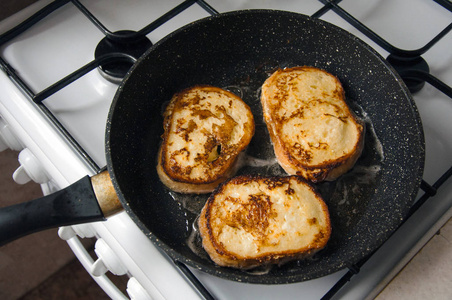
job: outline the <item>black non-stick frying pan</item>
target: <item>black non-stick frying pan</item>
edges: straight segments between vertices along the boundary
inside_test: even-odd
[[[402,80],[380,55],[354,36],[328,23],[295,13],[263,10],[251,10],[223,14],[200,20],[176,31],[154,45],[132,68],[120,86],[112,104],[108,119],[106,138],[107,166],[117,195],[124,208],[145,234],[172,258],[216,276],[242,282],[276,284],[303,281],[326,275],[358,262],[379,247],[402,222],[413,202],[420,184],[424,162],[424,143],[422,127],[416,107]],[[253,111],[256,124],[256,132],[247,150],[247,155],[255,159],[256,164],[243,167],[239,172],[266,175],[283,175],[283,171],[277,164],[271,163],[273,155],[272,148],[263,119],[259,99],[260,87],[267,77],[278,68],[290,67],[300,65],[309,65],[324,69],[338,77],[344,87],[348,103],[358,116],[366,122],[365,148],[355,167],[336,181],[316,185],[329,207],[332,223],[332,236],[326,248],[310,259],[292,262],[263,270],[244,271],[216,266],[207,256],[200,246],[194,223],[208,195],[196,196],[185,196],[172,192],[162,185],[156,173],[156,157],[163,130],[161,112],[174,93],[193,85],[206,84],[224,88],[240,95]]]

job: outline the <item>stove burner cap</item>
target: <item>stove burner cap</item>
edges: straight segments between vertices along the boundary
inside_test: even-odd
[[[426,61],[420,56],[405,58],[407,57],[402,57],[391,54],[387,57],[387,61],[392,65],[399,74],[403,74],[403,72],[413,70],[423,71],[429,73],[429,67]],[[402,75],[402,78],[409,89],[411,93],[415,93],[421,90],[425,84],[425,81],[419,78],[404,78]]]
[[[119,36],[124,36],[124,39],[113,39],[106,37],[101,40],[95,50],[95,59],[107,54],[122,53],[127,54],[137,59],[153,44],[146,36],[138,36],[133,39],[129,37],[136,33],[135,31],[127,30],[120,31],[114,32],[114,35]],[[132,65],[132,62],[127,62],[122,59],[118,59],[117,61],[110,62],[100,65],[98,68],[103,77],[112,82],[119,83],[124,77]]]

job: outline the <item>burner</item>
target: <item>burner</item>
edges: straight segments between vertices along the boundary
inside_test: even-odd
[[[405,71],[413,70],[417,70],[427,72],[429,72],[429,67],[426,61],[420,56],[409,57],[405,57],[397,56],[391,53],[387,58],[387,60],[395,69],[400,75]],[[424,87],[425,81],[421,79],[407,78],[402,78],[409,89],[411,93],[415,93],[419,91]]]
[[[135,31],[125,30],[114,32],[114,36],[121,36],[117,39],[109,38],[108,36],[102,39],[97,46],[95,50],[95,59],[107,54],[122,53],[127,54],[137,59],[153,44],[146,36],[141,36],[137,35],[135,39],[131,39],[131,36],[136,33]],[[100,73],[108,80],[115,83],[119,83],[124,77],[132,65],[132,63],[118,59],[118,61],[105,63],[99,66]],[[125,38],[121,38],[122,35]]]

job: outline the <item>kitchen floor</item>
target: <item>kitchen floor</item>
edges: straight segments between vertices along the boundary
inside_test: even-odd
[[[27,300],[44,299],[109,299],[80,264],[65,242],[58,238],[56,228],[25,237],[0,248],[0,299],[6,300],[21,299]],[[378,300],[395,299],[452,299],[452,229],[452,221],[448,222],[393,280],[377,298]],[[0,153],[0,207],[5,206],[39,197],[43,195],[38,184],[30,183],[22,186],[17,184],[12,180],[11,175],[18,166],[17,158],[18,152],[7,150]],[[0,20],[29,4],[36,0],[21,0],[19,1],[0,1]],[[124,290],[126,285],[126,277],[112,279]],[[87,240],[85,245],[92,247],[93,241]]]

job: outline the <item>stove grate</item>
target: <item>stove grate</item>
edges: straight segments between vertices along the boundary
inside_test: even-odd
[[[390,64],[394,67],[397,72],[402,72],[406,70],[419,70],[428,72],[429,68],[427,62],[420,56],[425,53],[452,30],[452,22],[422,47],[418,49],[410,50],[402,49],[395,46],[390,43],[369,28],[338,5],[341,0],[332,1],[330,0],[318,0],[324,4],[324,7],[313,15],[311,16],[318,18],[329,10],[333,11],[343,19],[353,26],[381,47],[390,53],[387,59]],[[403,78],[411,93],[415,93],[421,90],[425,82],[422,77],[410,78]],[[451,10],[452,4],[448,1],[435,1],[445,8]]]

